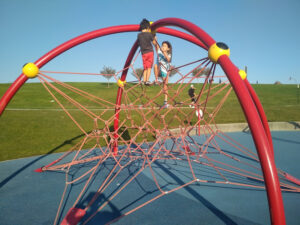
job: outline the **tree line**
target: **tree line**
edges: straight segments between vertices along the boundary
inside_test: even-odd
[[[116,70],[109,66],[104,66],[100,72],[101,75],[106,79],[107,79],[107,86],[109,89],[109,82],[112,77],[116,75]],[[196,77],[205,76],[207,76],[211,73],[210,68],[202,68],[200,67],[193,70],[192,75]],[[142,78],[143,72],[143,68],[134,68],[131,74],[139,80],[143,79]],[[169,71],[169,77],[172,77],[178,73],[180,71],[174,66],[173,65]],[[162,81],[162,77],[160,75],[159,77]]]

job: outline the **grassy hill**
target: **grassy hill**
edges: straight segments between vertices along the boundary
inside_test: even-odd
[[[0,118],[0,161],[17,158],[48,153],[66,151],[81,139],[83,135],[82,131],[76,127],[63,111],[56,111],[59,107],[53,100],[51,96],[40,83],[29,83],[24,85],[12,100],[3,114]],[[261,101],[267,115],[269,121],[300,121],[300,103],[297,105],[297,90],[295,85],[276,85],[261,84],[253,86]],[[245,120],[242,111],[234,93],[232,91],[216,119],[216,123],[225,123],[244,122]],[[117,86],[113,83],[108,89],[106,83],[71,83],[75,87],[87,91],[97,96],[104,97],[107,101],[115,102]],[[78,118],[88,132],[93,128],[93,124],[87,119],[81,116],[80,112],[73,112],[74,116]],[[148,89],[148,96],[153,97],[160,91],[160,86],[153,86]],[[10,85],[8,84],[0,84],[0,96],[2,96]],[[219,101],[222,95],[209,103],[208,107]],[[93,102],[86,102],[87,107],[94,108]],[[160,127],[160,121],[156,120],[155,126]],[[108,119],[113,112],[113,110],[106,115]],[[163,101],[162,97],[157,99],[157,103]],[[184,94],[181,99],[185,98],[187,90],[184,90]],[[200,84],[196,84],[197,91],[200,89]],[[133,114],[137,121],[141,118]],[[72,105],[65,106],[69,108],[75,107]],[[176,121],[173,125],[176,126]]]

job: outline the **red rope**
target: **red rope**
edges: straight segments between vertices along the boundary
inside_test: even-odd
[[[199,63],[195,68],[185,74],[179,72],[181,77],[174,83],[168,85],[168,103],[181,101],[179,105],[174,104],[163,110],[160,105],[165,93],[161,88],[154,94],[154,89],[143,86],[141,80],[134,69],[133,63],[125,69],[131,69],[138,79],[136,84],[132,83],[123,87],[122,103],[119,107],[120,123],[116,130],[109,130],[114,120],[114,115],[110,115],[108,111],[117,107],[114,103],[68,84],[59,81],[43,73],[79,74],[84,75],[102,75],[98,74],[42,71],[38,78],[53,98],[73,122],[85,135],[83,140],[76,145],[67,153],[52,163],[44,167],[45,170],[59,170],[64,169],[66,173],[65,189],[59,205],[55,223],[57,223],[62,206],[66,200],[67,186],[85,180],[83,187],[73,205],[74,208],[83,198],[92,180],[103,163],[108,162],[113,163],[113,167],[109,169],[93,197],[87,204],[84,211],[88,211],[91,206],[95,203],[101,194],[109,191],[111,185],[118,180],[120,173],[130,166],[139,164],[138,169],[110,194],[109,198],[100,205],[82,224],[87,224],[96,214],[102,210],[130,184],[147,168],[151,176],[157,192],[156,196],[125,212],[119,217],[108,223],[110,223],[132,213],[159,198],[196,182],[218,184],[226,184],[256,188],[265,188],[252,182],[263,182],[257,155],[221,131],[215,121],[232,90],[228,81],[224,81],[218,85],[213,84],[213,78],[225,76],[215,76],[216,64],[211,64],[207,57],[199,60],[176,67],[175,70],[195,63]],[[182,184],[178,184],[169,190],[161,183],[157,169],[152,163],[163,162],[167,164],[172,162],[184,165],[187,180]],[[190,99],[185,92],[190,84],[195,81],[203,70],[210,66],[209,75],[200,77],[204,79],[201,89],[197,94],[194,108],[184,107],[190,104]],[[93,129],[90,133],[76,120],[63,103],[68,102],[82,112],[82,116],[93,122]],[[68,175],[71,168],[94,161],[98,162],[87,170],[70,179]],[[86,101],[90,101],[103,109],[102,113],[96,113],[87,107]],[[281,181],[281,186],[288,191],[300,192],[299,188]],[[111,147],[115,139],[123,149],[118,150],[118,155],[112,154]],[[78,150],[70,162],[58,164],[77,148]],[[236,153],[227,152],[222,149],[221,143],[230,146]],[[203,179],[205,172],[214,174],[214,180]],[[87,151],[83,151],[88,142],[92,146]],[[197,68],[201,68],[195,76],[190,76]],[[153,137],[154,141],[150,143],[149,136]],[[279,171],[285,180],[284,172]],[[68,94],[63,91],[66,90],[73,95]],[[201,108],[203,115],[199,116]],[[138,53],[133,60],[137,60]],[[198,118],[194,115],[198,111]],[[202,142],[196,139],[203,138]],[[218,154],[218,159],[213,157]],[[221,160],[226,159],[226,163]],[[129,134],[130,138],[125,137]]]

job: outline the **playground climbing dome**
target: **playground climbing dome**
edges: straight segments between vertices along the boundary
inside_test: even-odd
[[[273,224],[285,224],[285,217],[281,191],[299,192],[300,181],[282,170],[275,168],[272,139],[264,111],[253,89],[247,79],[245,71],[238,69],[229,59],[229,49],[225,43],[217,42],[199,27],[187,21],[176,18],[165,18],[152,23],[151,28],[158,35],[163,34],[173,36],[194,44],[203,50],[205,56],[195,60],[171,67],[168,73],[177,72],[176,80],[167,84],[168,93],[168,107],[161,108],[164,97],[163,84],[148,86],[143,85],[142,79],[136,70],[135,64],[140,55],[137,41],[135,41],[127,57],[116,73],[107,75],[112,76],[116,85],[112,87],[116,90],[114,99],[99,96],[53,77],[68,75],[106,75],[101,74],[48,71],[43,71],[42,67],[57,56],[73,47],[90,40],[104,36],[127,32],[139,32],[139,25],[126,25],[104,28],[81,35],[62,44],[43,56],[35,62],[26,64],[21,75],[11,86],[0,101],[0,112],[2,113],[8,103],[21,86],[29,79],[38,79],[54,100],[83,135],[81,140],[55,161],[36,170],[36,172],[59,171],[65,173],[65,185],[53,224],[88,224],[116,199],[121,198],[126,189],[136,181],[141,174],[146,174],[151,178],[153,189],[145,196],[131,196],[136,204],[125,207],[117,217],[107,223],[111,223],[134,212],[161,197],[192,184],[203,183],[211,185],[224,185],[266,189],[270,210],[270,219]],[[257,150],[250,150],[219,129],[216,122],[230,94],[236,94],[250,129]],[[74,186],[81,189],[75,201],[70,203],[67,192]],[[164,177],[163,173],[177,171],[181,170],[181,182]],[[197,86],[195,100],[192,104],[187,91],[191,84]],[[226,75],[218,77],[215,73],[217,67],[223,70]],[[91,185],[96,183],[97,189],[89,190]],[[217,83],[213,81],[221,78],[223,82]],[[203,70],[209,71],[202,75]],[[183,73],[184,68],[190,68]]]

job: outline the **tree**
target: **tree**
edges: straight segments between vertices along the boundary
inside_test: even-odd
[[[137,79],[141,80],[143,75],[143,68],[136,68],[132,73],[132,75],[136,77]],[[169,77],[171,77],[175,75],[180,70],[176,69],[172,69],[177,67],[173,66],[171,66],[170,73],[169,72]],[[163,78],[161,76],[160,73],[158,78],[161,79]]]
[[[100,72],[104,78],[105,77],[108,81],[108,88],[109,86],[109,80],[115,75],[116,71],[116,70],[111,67],[107,66],[104,66],[102,70]]]
[[[171,77],[178,73],[179,69],[176,69],[176,66],[171,66],[170,69],[169,77]]]
[[[135,71],[131,72],[133,73],[131,74],[139,80],[141,80],[143,75],[143,70],[144,72],[143,68],[137,68],[133,70]]]
[[[194,69],[192,73],[194,77],[195,76],[199,77],[203,75],[208,76],[210,73],[210,68],[204,68],[204,69],[200,67],[195,69]]]
[[[179,69],[176,69],[176,66],[170,66],[169,73],[169,78],[170,78],[179,72]],[[161,72],[158,77],[160,80],[163,80],[161,76]]]
[[[274,84],[276,85],[280,85],[282,83],[280,81],[276,81]]]

